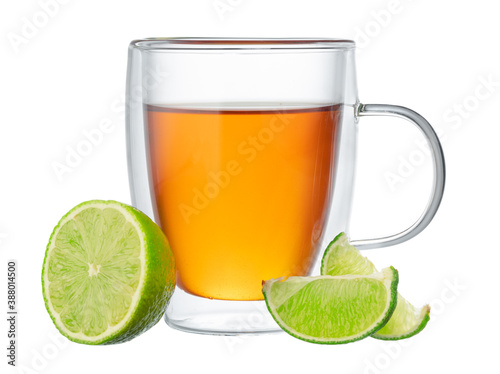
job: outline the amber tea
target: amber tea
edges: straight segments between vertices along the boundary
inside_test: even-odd
[[[328,106],[281,110],[263,109],[249,110],[246,104],[245,110],[231,109],[184,109],[156,106],[147,106],[150,169],[157,217],[169,240],[175,254],[178,273],[178,285],[187,292],[209,298],[236,300],[262,300],[261,280],[286,276],[307,274],[320,242],[330,200],[330,189],[334,166],[335,138],[340,115],[340,106]]]

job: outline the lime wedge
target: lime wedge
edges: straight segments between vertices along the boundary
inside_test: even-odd
[[[423,330],[430,318],[430,308],[428,304],[420,308],[416,308],[405,299],[398,293],[397,307],[392,316],[386,325],[372,335],[372,337],[383,340],[398,340],[411,337]]]
[[[344,233],[340,233],[329,245],[325,251],[322,261],[321,270],[321,274],[335,276],[350,274],[368,275],[377,271],[374,265],[357,250],[354,246],[350,245],[347,237]],[[421,331],[426,325],[429,320],[430,307],[426,305],[421,308],[416,308],[407,301],[398,293],[397,307],[388,323],[373,335],[374,338],[385,340],[397,340],[407,338],[415,335]]]
[[[284,331],[297,338],[310,342],[322,344],[339,344],[351,342],[365,338],[381,328],[388,321],[396,306],[396,301],[398,274],[394,268],[390,267],[385,269],[381,272],[368,275],[360,275],[295,277],[272,279],[265,282],[263,286],[263,292],[268,309],[275,320]]]
[[[56,326],[63,335],[75,342],[87,344],[110,344],[128,341],[149,329],[160,320],[175,286],[175,261],[167,240],[160,228],[143,213],[132,207],[113,201],[93,200],[80,204],[72,209],[61,219],[50,237],[45,256],[42,273],[43,294],[47,310]]]

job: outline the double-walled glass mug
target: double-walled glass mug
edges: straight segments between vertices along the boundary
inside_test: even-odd
[[[317,274],[323,250],[331,239],[341,231],[348,232],[355,162],[357,125],[359,117],[377,115],[402,117],[417,125],[427,138],[434,160],[434,186],[428,203],[419,219],[408,229],[392,236],[352,242],[360,249],[382,247],[400,243],[416,235],[428,225],[438,208],[443,193],[445,174],[444,160],[439,141],[430,124],[416,112],[400,106],[372,104],[362,104],[358,101],[354,60],[355,45],[353,41],[336,39],[255,39],[156,38],[132,41],[129,48],[127,87],[127,132],[129,177],[133,205],[153,218],[165,232],[175,256],[177,271],[177,288],[166,310],[165,319],[170,326],[184,331],[217,334],[262,333],[280,330],[266,310],[261,289],[263,280],[285,276]]]

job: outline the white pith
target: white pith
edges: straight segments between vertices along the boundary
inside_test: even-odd
[[[101,265],[97,265],[93,263],[88,263],[89,269],[88,268],[89,277],[96,276],[98,275],[100,271]]]
[[[126,323],[136,308],[143,288],[145,275],[145,251],[144,234],[139,224],[133,215],[118,204],[108,203],[95,203],[91,204],[86,204],[76,209],[60,223],[57,229],[52,236],[44,266],[44,294],[47,295],[47,304],[51,314],[54,318],[56,324],[64,333],[73,338],[91,342],[98,341],[120,330]],[[68,330],[62,322],[59,313],[56,312],[51,302],[49,290],[50,283],[48,277],[48,271],[47,267],[50,262],[50,256],[55,244],[55,240],[62,226],[67,222],[73,219],[80,212],[90,208],[97,208],[102,210],[107,209],[116,209],[123,215],[125,219],[133,225],[140,239],[141,249],[140,255],[141,271],[139,283],[133,296],[127,313],[121,321],[114,326],[110,326],[102,333],[96,336],[88,336],[81,332],[75,333]],[[96,276],[99,271],[100,265],[94,270],[97,270]],[[91,276],[91,270],[89,266],[89,276]]]

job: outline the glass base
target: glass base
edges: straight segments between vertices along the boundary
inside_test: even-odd
[[[262,334],[281,332],[282,331],[270,314],[264,301],[235,301],[208,299],[190,294],[177,287],[170,301],[165,313],[165,321],[171,327],[179,330],[193,333],[217,335]]]

